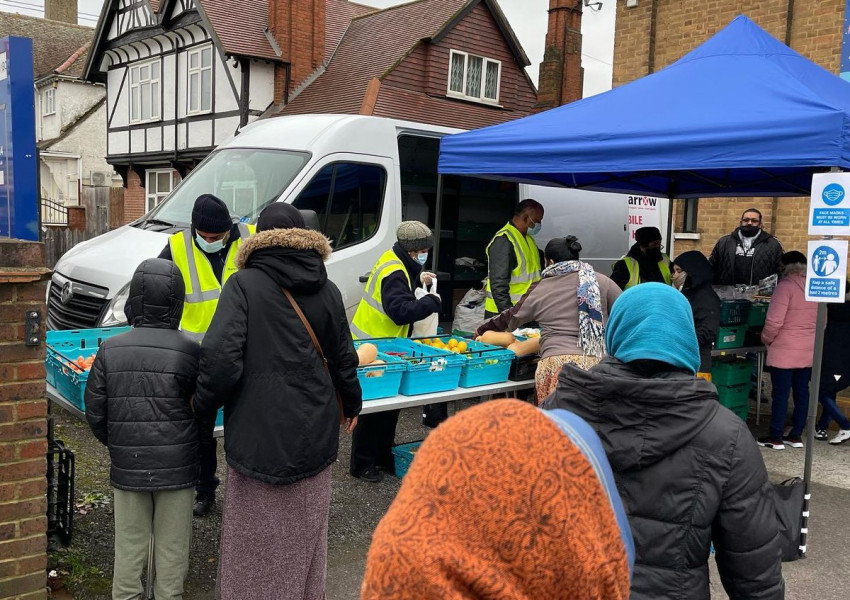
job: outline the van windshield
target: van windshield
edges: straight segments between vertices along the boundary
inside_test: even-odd
[[[187,177],[162,203],[146,216],[146,220],[156,220],[179,226],[189,226],[193,207],[197,197],[203,194],[213,194],[226,203],[232,215],[245,222],[254,222],[264,207],[277,200],[308,160],[309,153],[264,149],[242,148],[225,148],[214,152],[193,170]]]

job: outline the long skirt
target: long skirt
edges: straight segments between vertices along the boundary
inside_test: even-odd
[[[537,403],[539,405],[543,403],[547,396],[554,392],[557,386],[558,376],[564,364],[568,363],[573,364],[584,370],[588,370],[599,363],[601,359],[591,355],[554,355],[540,359],[536,369],[535,376]]]
[[[218,591],[220,600],[258,600],[262,599],[297,600],[321,600],[325,598],[328,522],[331,493],[331,466],[314,476],[289,485],[271,485],[243,475],[228,466],[221,537]]]

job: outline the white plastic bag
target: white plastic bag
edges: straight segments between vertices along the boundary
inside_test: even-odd
[[[439,313],[435,312],[424,319],[418,321],[413,324],[412,333],[413,337],[434,337],[437,333],[439,322]],[[415,289],[414,294],[417,300],[429,294],[432,294],[440,298],[436,291],[437,287],[437,279],[433,277],[430,287],[424,285]]]
[[[485,299],[485,292],[483,289],[479,290],[473,288],[466,293],[455,309],[453,326],[453,330],[469,332],[474,332],[485,320],[485,311],[484,307]]]

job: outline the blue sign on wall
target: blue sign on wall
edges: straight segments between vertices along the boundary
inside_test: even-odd
[[[33,64],[31,38],[5,37],[0,42],[0,236],[33,241],[39,241],[39,230],[37,176],[37,163],[35,130]]]

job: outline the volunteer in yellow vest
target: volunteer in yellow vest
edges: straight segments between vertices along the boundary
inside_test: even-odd
[[[397,244],[381,255],[374,267],[366,284],[363,296],[352,321],[351,330],[355,339],[386,337],[409,337],[412,324],[440,310],[441,302],[438,296],[429,294],[417,300],[413,290],[421,283],[430,284],[433,274],[423,270],[434,242],[431,230],[419,221],[404,221],[397,227]],[[375,484],[383,479],[382,470],[393,474],[394,463],[392,449],[399,410],[361,415],[353,434],[350,467],[351,475]]]
[[[662,235],[657,227],[643,227],[635,231],[635,242],[626,255],[614,263],[611,278],[621,289],[625,290],[641,283],[656,282],[671,285],[671,262],[669,256],[662,252]]]
[[[533,284],[541,279],[541,269],[540,252],[533,238],[540,230],[544,214],[544,208],[540,203],[532,199],[525,199],[518,204],[511,220],[503,228],[498,231],[487,247],[488,271],[485,304],[485,318],[490,318],[514,306]]]
[[[191,229],[172,235],[159,257],[173,261],[180,271],[185,285],[184,309],[180,324],[182,332],[200,343],[215,313],[221,289],[229,276],[236,272],[235,259],[239,246],[254,230],[253,226],[240,223],[234,224],[227,206],[222,200],[211,194],[204,194],[197,198],[193,207]],[[215,491],[220,482],[216,475],[216,441],[213,435],[215,421],[199,422],[200,432],[199,440],[200,470],[194,509],[195,516],[207,515],[215,502]]]

